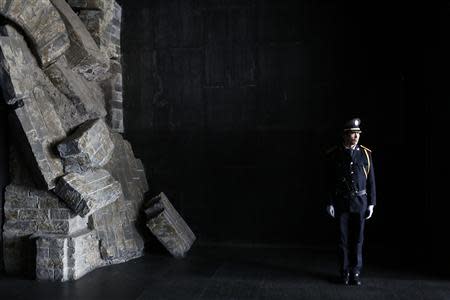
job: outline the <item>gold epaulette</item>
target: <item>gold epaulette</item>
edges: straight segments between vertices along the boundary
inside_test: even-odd
[[[330,148],[325,152],[327,155],[333,152],[337,147],[338,146],[334,146]]]
[[[368,148],[362,145],[359,146],[366,150],[370,152],[371,152],[373,151]]]

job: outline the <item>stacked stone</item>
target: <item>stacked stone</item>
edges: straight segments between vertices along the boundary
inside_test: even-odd
[[[109,75],[109,59],[100,50],[80,19],[65,0],[51,0],[52,3],[59,12],[68,32],[71,46],[69,48],[66,52],[67,59],[73,70],[78,72],[84,76],[88,80],[101,80],[106,79]]]
[[[5,223],[3,228],[5,269],[9,273],[23,273],[31,270],[38,279],[58,281],[73,280],[96,268],[109,264],[123,262],[142,255],[143,241],[135,227],[139,210],[148,187],[142,162],[135,158],[130,144],[118,134],[110,131],[123,132],[122,101],[122,72],[120,64],[120,29],[121,7],[113,0],[69,0],[70,4],[78,8],[78,16],[64,0],[0,1],[0,14],[19,26],[32,44],[27,44],[21,34],[11,26],[0,27],[0,79],[5,100],[12,110],[17,124],[17,142],[12,149],[13,159],[11,163],[13,183],[7,188],[5,196]],[[29,158],[24,166],[23,157]]]
[[[125,132],[124,131],[123,118],[123,103],[122,80],[122,71],[121,66],[119,61],[111,58],[111,70],[110,68],[111,76],[109,79],[102,82],[101,86],[104,92],[107,110],[108,110],[108,114],[107,121],[113,131],[121,133]]]
[[[124,133],[123,117],[122,72],[121,61],[120,33],[122,12],[120,6],[114,1],[108,1],[72,0],[68,0],[68,4],[77,11],[80,18],[93,38],[102,53],[110,58],[110,77],[102,81],[101,86],[105,95],[105,101],[108,114],[107,121],[112,130],[120,133]]]
[[[101,169],[97,170],[89,170],[82,174],[72,173],[66,175],[60,179],[56,188],[55,193],[62,198],[65,202],[74,212],[83,217],[88,216],[100,209],[116,201],[120,196],[122,192],[119,183],[112,178],[108,171]]]
[[[34,257],[28,257],[34,246],[30,237],[32,235],[43,235],[52,234],[69,235],[87,229],[88,225],[88,218],[83,218],[77,215],[70,209],[55,195],[51,192],[39,190],[23,186],[9,185],[5,192],[5,198],[6,200],[4,209],[6,221],[3,228],[4,245],[4,254],[5,272],[13,274],[19,274],[27,271],[30,260],[37,259]]]
[[[0,0],[0,15],[10,20],[21,27],[31,41],[38,56],[40,64],[45,67],[53,62],[69,48],[70,44],[66,28],[57,11],[49,0],[28,0],[25,6],[24,1],[10,1]]]
[[[80,126],[75,133],[57,146],[60,157],[64,160],[64,168],[65,172],[74,172],[81,173],[86,171],[91,168],[99,168],[104,166],[110,159],[112,155],[114,147],[114,144],[111,139],[109,129],[102,119],[98,119],[89,121]]]
[[[39,237],[36,242],[37,255],[36,266],[36,278],[40,280],[65,281],[77,279],[96,268],[106,265],[98,253],[99,243],[96,232],[92,230],[86,230],[71,236],[63,235],[50,235]]]
[[[149,206],[145,211],[148,219],[147,222],[147,226],[151,231],[173,256],[179,258],[184,257],[192,245],[196,238],[194,234],[188,226],[169,201],[165,194],[163,193],[149,200],[146,206]]]
[[[143,172],[142,163],[134,157],[130,144],[119,134],[113,133],[111,136],[115,147],[111,159],[104,167],[121,184],[123,195],[118,201],[106,207],[101,211],[95,212],[91,217],[92,222],[97,230],[101,244],[102,258],[112,263],[123,261],[123,257],[140,256],[144,246],[143,240],[137,232],[134,225],[136,223],[145,193],[148,189],[148,184],[145,175],[141,176]],[[113,221],[114,226],[105,226]]]

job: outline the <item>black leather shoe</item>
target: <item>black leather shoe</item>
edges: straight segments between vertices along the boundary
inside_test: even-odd
[[[345,285],[349,285],[350,277],[350,273],[348,272],[343,272],[341,273],[340,282]]]
[[[354,273],[354,275],[353,273],[350,281],[350,284],[358,286],[361,286],[362,284],[361,277],[359,273]]]

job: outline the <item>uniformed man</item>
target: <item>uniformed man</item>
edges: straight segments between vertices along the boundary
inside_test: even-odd
[[[342,135],[342,144],[336,146],[327,151],[328,165],[327,177],[328,177],[329,200],[326,208],[329,215],[336,219],[339,231],[339,241],[338,246],[341,279],[343,284],[361,285],[361,272],[363,264],[362,253],[365,220],[371,218],[376,201],[375,178],[371,150],[359,144],[361,119],[354,118],[344,124]]]

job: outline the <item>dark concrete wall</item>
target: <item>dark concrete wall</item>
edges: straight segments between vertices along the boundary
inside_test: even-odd
[[[364,3],[350,5],[339,1],[221,0],[163,0],[157,1],[123,1],[123,27],[124,105],[126,138],[132,143],[137,157],[143,159],[153,195],[163,190],[202,241],[213,242],[274,243],[322,243],[333,239],[332,222],[325,214],[322,179],[323,152],[335,142],[342,121],[353,116],[362,118],[364,131],[361,143],[373,149],[378,183],[379,204],[368,228],[368,242],[395,245],[415,242],[416,235],[424,227],[427,202],[424,188],[425,144],[417,145],[416,135],[421,129],[417,122],[422,106],[411,104],[417,100],[423,104],[419,75],[423,70],[423,60],[417,59],[417,39],[423,38],[412,18],[412,5]],[[407,215],[414,223],[398,222],[398,217]]]

